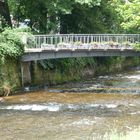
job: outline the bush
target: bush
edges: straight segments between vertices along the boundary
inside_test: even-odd
[[[22,38],[22,34],[26,32],[25,31],[20,29],[21,30],[17,29],[13,29],[7,28],[0,34],[0,61],[4,61],[7,57],[17,58],[16,59],[20,57],[24,52],[24,45],[21,38]]]
[[[140,43],[136,43],[133,45],[135,50],[140,51]]]

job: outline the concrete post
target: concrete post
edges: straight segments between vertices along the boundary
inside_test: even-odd
[[[22,86],[26,86],[30,84],[31,84],[31,75],[30,68],[31,62],[21,62],[21,74],[22,82]]]

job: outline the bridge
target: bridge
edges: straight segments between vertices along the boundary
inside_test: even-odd
[[[25,49],[25,53],[20,60],[25,61],[32,61],[37,60],[50,59],[74,57],[81,57],[108,56],[140,56],[140,52],[135,49],[135,47],[139,45],[140,41],[140,34],[58,34],[54,35],[37,35],[28,38],[27,43]]]
[[[135,48],[140,47],[140,34],[56,34],[54,35],[36,35],[28,38],[24,40],[25,44],[25,52],[21,59],[21,65],[22,81],[23,85],[27,82],[31,81],[30,68],[30,62],[32,61],[50,59],[66,58],[79,57],[101,57],[106,56],[104,57],[111,56],[140,56],[140,52]]]

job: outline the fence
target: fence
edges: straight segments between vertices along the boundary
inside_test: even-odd
[[[32,46],[33,48],[50,47],[56,47],[54,48],[60,47],[65,45],[66,46],[70,45],[71,47],[78,46],[82,46],[84,44],[96,45],[96,46],[100,44],[100,46],[104,44],[105,45],[115,46],[115,45],[120,47],[124,46],[124,44],[129,47],[134,45],[131,44],[135,44],[140,42],[140,34],[56,34],[54,35],[35,35],[34,38],[34,45]],[[31,39],[29,38],[28,38],[29,40]]]

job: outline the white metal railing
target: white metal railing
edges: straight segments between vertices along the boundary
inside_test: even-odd
[[[140,43],[140,34],[56,34],[54,35],[35,35],[34,38],[28,38],[28,44],[31,45],[32,48],[36,48],[53,49],[83,49],[98,48],[102,49],[115,48],[119,48],[132,49],[134,44],[139,43]]]

